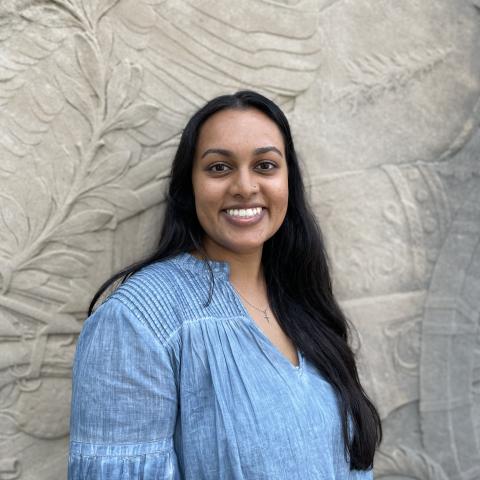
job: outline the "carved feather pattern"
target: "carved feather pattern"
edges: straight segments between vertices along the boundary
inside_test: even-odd
[[[49,64],[52,55],[62,47],[66,32],[65,26],[53,28],[34,23],[28,17],[27,9],[23,18],[21,11],[13,21],[14,28],[10,28],[7,23],[0,26],[0,46],[2,53],[0,57],[0,108],[0,128],[2,132],[0,139],[0,154],[2,158],[0,165],[0,178],[14,171],[18,166],[18,158],[24,157],[30,153],[33,146],[39,143],[53,120],[60,111],[61,105],[51,87],[51,79],[48,74],[49,68],[44,66]]]
[[[112,12],[112,21],[115,25],[117,51],[142,64],[148,79],[145,83],[147,95],[156,96],[156,91],[163,91],[161,108],[176,114],[180,126],[186,115],[216,93],[251,87],[267,92],[272,96],[294,96],[308,87],[313,79],[320,60],[319,54],[320,50],[317,23],[319,13],[315,2],[308,1],[285,12],[284,16],[278,16],[278,10],[275,6],[254,0],[220,8],[216,2],[183,1],[147,2],[135,2],[138,13],[134,18],[122,14],[122,7],[126,11],[131,8],[131,0],[121,3],[116,11]],[[248,29],[236,20],[252,10],[256,12],[258,31],[252,25]],[[269,21],[274,14],[278,19],[278,23]]]
[[[358,110],[358,106],[370,103],[374,103],[386,93],[401,90],[431,72],[438,66],[442,64],[453,51],[453,47],[444,48],[440,47],[432,47],[408,52],[398,52],[388,56],[383,54],[372,54],[353,60],[345,61],[350,79],[350,84],[336,93],[333,101],[347,104],[354,113]]]

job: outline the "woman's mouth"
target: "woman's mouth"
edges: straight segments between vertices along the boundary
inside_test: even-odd
[[[239,209],[227,209],[226,211],[229,215],[234,217],[249,218],[259,215],[260,215],[261,211],[262,211],[262,207],[255,207],[257,208]]]
[[[233,224],[238,225],[255,224],[263,218],[266,209],[261,207],[255,207],[257,208],[241,209],[229,209],[222,211],[228,221]]]

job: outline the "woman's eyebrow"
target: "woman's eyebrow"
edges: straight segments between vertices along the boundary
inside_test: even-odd
[[[228,157],[233,157],[234,153],[230,150],[219,148],[209,148],[202,154],[201,159],[202,159],[209,154],[217,154]],[[283,157],[282,153],[277,147],[273,146],[264,146],[266,147],[261,147],[254,149],[253,154],[258,155],[270,152],[275,152],[281,157]]]
[[[202,155],[201,158],[203,159],[206,155],[211,154],[219,154],[225,156],[230,157],[234,156],[233,152],[229,150],[225,149],[217,148],[209,148],[211,149],[207,149]]]
[[[273,146],[264,146],[266,147],[261,147],[257,148],[254,150],[254,154],[257,155],[266,153],[271,152],[275,152],[282,157],[283,157],[282,153],[281,152],[277,147]]]

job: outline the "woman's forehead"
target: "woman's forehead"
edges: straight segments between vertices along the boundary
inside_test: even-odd
[[[202,150],[209,148],[242,149],[242,148],[255,149],[269,146],[273,146],[284,153],[284,145],[282,133],[276,123],[265,114],[257,109],[249,108],[247,109],[227,109],[216,113],[207,119],[200,129],[197,145],[197,154],[202,155]]]

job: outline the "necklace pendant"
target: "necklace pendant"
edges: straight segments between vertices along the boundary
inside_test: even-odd
[[[264,317],[267,322],[269,322],[269,317],[266,312],[265,310],[264,315]]]

